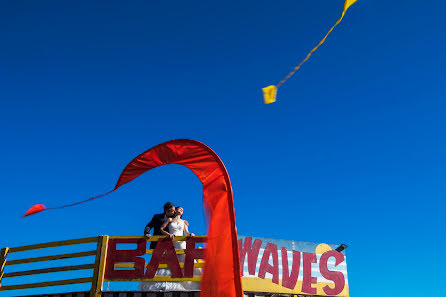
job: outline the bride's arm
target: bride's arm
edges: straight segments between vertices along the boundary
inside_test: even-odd
[[[172,220],[170,217],[168,220],[166,220],[160,228],[161,233],[165,235],[168,235],[172,240],[174,237],[174,235],[169,233],[165,230],[164,230]]]
[[[184,223],[184,231],[185,235],[190,236],[195,236],[195,234],[193,233],[189,233],[188,226],[188,224]]]

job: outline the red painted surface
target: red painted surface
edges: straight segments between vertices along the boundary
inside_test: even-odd
[[[205,242],[207,238],[197,237],[192,237],[186,240],[185,259],[184,270],[180,268],[177,255],[171,240],[165,237],[159,240],[146,271],[144,272],[145,259],[141,257],[146,253],[147,244],[145,239],[110,239],[106,262],[105,278],[110,280],[117,279],[132,279],[153,278],[160,264],[168,264],[174,278],[193,277],[194,269],[194,264],[197,259],[203,259],[205,255],[205,249],[196,248],[197,243]],[[296,286],[301,264],[303,268],[303,278],[301,292],[313,295],[317,292],[316,288],[317,278],[312,275],[311,267],[318,262],[316,254],[312,253],[304,253],[292,250],[292,265],[288,264],[288,252],[285,247],[281,247],[282,262],[278,262],[278,248],[276,244],[267,243],[261,259],[257,277],[265,279],[267,273],[271,274],[273,283],[279,284],[279,265],[282,265],[282,281],[281,286],[294,290]],[[332,249],[321,255],[318,265],[320,272],[324,278],[334,282],[334,287],[326,286],[322,287],[326,295],[332,296],[340,294],[345,289],[345,278],[343,273],[338,271],[332,271],[328,269],[328,261],[331,257],[335,257],[335,267],[345,261],[345,255]],[[242,267],[247,257],[249,275],[256,275],[256,264],[259,257],[259,252],[263,242],[257,238],[252,242],[253,237],[246,237],[244,243],[242,238],[238,242],[241,256],[240,263]],[[114,265],[121,262],[135,263],[135,270],[115,270]],[[133,243],[137,245],[136,249],[117,249],[117,245],[123,243]]]
[[[285,247],[281,247],[282,264],[282,281],[281,286],[294,290],[298,280],[301,264],[303,267],[303,275],[301,292],[313,295],[317,293],[317,277],[312,276],[312,266],[317,267],[317,265],[312,265],[318,263],[321,274],[325,278],[334,282],[335,286],[333,289],[328,286],[323,287],[324,292],[328,295],[336,295],[342,292],[345,287],[345,278],[342,272],[328,270],[328,258],[335,257],[336,261],[335,266],[345,261],[345,256],[341,253],[333,250],[322,253],[319,264],[315,253],[308,253],[292,250],[292,263],[290,268],[288,262],[288,252]],[[257,274],[259,278],[265,279],[267,273],[271,274],[273,283],[279,284],[279,269],[277,245],[267,242],[260,264]],[[256,264],[259,257],[259,251],[262,245],[262,241],[256,238],[252,245],[252,237],[245,237],[244,242],[242,238],[238,240],[240,259],[240,265],[242,268],[247,257],[249,275],[256,275]],[[269,264],[271,259],[273,264]]]
[[[144,258],[139,257],[144,255],[146,251],[146,240],[142,239],[109,239],[108,243],[108,247],[106,259],[105,276],[106,279],[132,279],[141,278],[144,274],[144,270],[145,262]],[[113,267],[115,263],[135,263],[135,268],[132,270],[117,270]],[[121,244],[124,243],[137,243],[137,249],[117,249],[117,244]]]
[[[317,263],[317,259],[316,254],[312,253],[303,253],[303,275],[302,292],[312,294],[316,294],[316,288],[311,285],[318,283],[317,282],[317,278],[312,276],[311,273],[311,264],[313,263]]]
[[[251,247],[252,239],[252,237],[246,237],[245,241],[243,244],[242,239],[239,239],[238,244],[239,248],[240,260],[240,266],[242,270],[242,276],[243,274],[243,266],[246,254],[248,257],[248,271],[250,275],[255,275],[257,259],[259,254],[259,250],[261,246],[262,242],[261,240],[257,239],[254,242]]]
[[[169,238],[162,238],[159,239],[145,274],[145,278],[152,278],[154,277],[159,266],[159,264],[168,264],[171,274],[173,278],[182,278],[183,274],[180,267],[178,257],[175,250],[172,240]]]
[[[272,282],[278,284],[279,282],[279,269],[278,256],[277,245],[270,243],[268,243],[265,248],[260,265],[259,270],[258,277],[264,279],[265,277],[266,272],[272,274]],[[270,256],[272,256],[273,261],[273,265],[268,264]]]
[[[281,249],[282,259],[282,286],[290,289],[294,289],[295,286],[298,278],[300,267],[300,263],[301,253],[296,251],[293,251],[293,258],[292,265],[291,274],[289,273],[288,260],[288,256],[286,248],[282,247]]]
[[[187,277],[193,277],[194,268],[193,268],[195,260],[202,259],[204,259],[205,253],[206,252],[202,249],[198,249],[194,247],[196,247],[196,243],[200,243],[205,242],[206,238],[191,238],[186,241],[185,259],[184,270],[184,276]]]
[[[144,273],[145,259],[141,257],[146,254],[147,243],[145,239],[109,239],[108,248],[106,259],[105,278],[110,280],[117,279],[132,279],[153,278],[160,264],[167,264],[171,272],[173,278],[193,277],[194,260],[204,258],[204,250],[195,248],[196,243],[204,242],[206,238],[189,238],[186,242],[184,273],[183,275],[173,243],[169,238],[165,238],[159,239],[150,261]],[[116,263],[135,263],[135,268],[132,270],[118,270],[114,268]],[[117,249],[117,244],[137,243],[137,249]]]
[[[321,255],[319,266],[320,264],[320,271],[323,277],[329,280],[331,280],[335,283],[335,287],[331,288],[328,286],[324,286],[323,291],[328,295],[336,295],[342,292],[344,288],[345,284],[345,279],[343,273],[338,271],[332,271],[328,270],[327,265],[328,259],[333,256],[336,260],[335,265],[336,266],[346,260],[343,254],[334,250],[323,253],[325,254]]]

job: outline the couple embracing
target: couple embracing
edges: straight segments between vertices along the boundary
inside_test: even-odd
[[[194,236],[194,234],[189,232],[188,227],[189,225],[187,221],[182,219],[183,212],[183,208],[179,206],[175,207],[172,203],[168,202],[164,206],[164,213],[154,215],[151,221],[146,226],[144,232],[144,236],[150,239],[151,235],[150,232],[153,228],[153,235],[167,235],[172,239],[176,236]],[[139,283],[140,291],[196,291],[200,289],[200,283],[195,281],[173,281],[169,282],[163,281],[143,281]],[[165,268],[159,268],[157,271],[156,276],[171,276],[170,270]],[[176,249],[186,249],[186,241],[176,241],[172,243]],[[155,249],[157,241],[152,241],[150,245],[150,249]],[[201,275],[201,269],[194,269],[194,275]],[[184,262],[184,254],[178,255],[179,262]]]
[[[164,203],[164,213],[154,215],[150,222],[146,226],[144,230],[144,237],[151,238],[150,230],[154,228],[153,235],[167,235],[172,239],[176,236],[194,236],[194,234],[189,232],[188,227],[189,225],[187,221],[182,219],[182,216],[184,211],[182,207],[180,206],[175,207],[171,202]],[[174,242],[174,247],[177,249],[186,249],[186,242],[182,241],[180,242]],[[157,241],[152,241],[150,244],[150,249],[155,249]]]

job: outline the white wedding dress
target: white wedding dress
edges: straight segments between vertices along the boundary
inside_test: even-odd
[[[169,233],[174,235],[177,236],[184,236],[184,222],[185,221],[181,220],[178,222],[174,222],[172,221],[168,226]],[[184,241],[174,241],[173,244],[176,250],[177,249],[185,249],[186,247],[186,242]],[[178,255],[181,256],[185,256],[183,255]],[[180,260],[180,262],[184,262],[182,261]]]
[[[141,291],[193,291],[200,290],[200,282],[184,281],[182,282],[140,282],[139,287]],[[180,220],[179,222],[172,222],[168,225],[168,229],[169,233],[178,236],[184,236],[184,221]],[[171,272],[169,268],[165,269],[162,268],[157,270],[156,276],[171,276]],[[174,241],[173,244],[175,249],[186,249],[186,241]],[[180,263],[184,263],[185,255],[181,254],[177,255]],[[201,275],[201,269],[194,269],[194,276]]]

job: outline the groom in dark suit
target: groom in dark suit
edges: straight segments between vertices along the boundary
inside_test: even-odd
[[[150,231],[153,227],[153,230],[154,228],[153,235],[163,235],[160,230],[164,222],[169,218],[173,217],[175,213],[175,207],[171,202],[167,202],[164,206],[164,213],[154,215],[150,222],[147,224],[144,230],[144,236],[150,239],[151,237]],[[150,244],[150,249],[154,249],[156,246],[157,241],[152,241]]]

